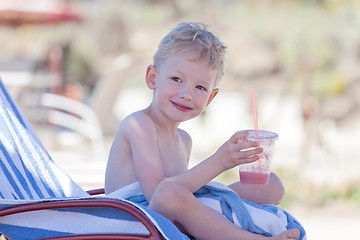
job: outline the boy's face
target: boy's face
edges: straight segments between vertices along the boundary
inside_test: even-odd
[[[174,121],[181,122],[191,119],[201,114],[204,110],[206,106],[210,103],[217,93],[219,89],[214,89],[217,75],[216,71],[209,68],[205,63],[192,60],[195,58],[189,53],[183,53],[181,54],[171,56],[164,61],[156,70],[154,66],[149,66],[147,73],[147,83],[149,88],[154,90],[153,105],[157,106],[161,112],[174,120]]]

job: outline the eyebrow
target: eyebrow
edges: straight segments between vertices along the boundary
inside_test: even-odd
[[[199,85],[207,86],[207,87],[211,85],[209,82],[210,81],[203,80],[201,80],[197,82]]]
[[[174,70],[174,73],[170,75],[175,75],[173,74],[178,75],[176,74],[181,75],[183,76],[187,74],[180,70]],[[197,80],[195,81],[199,84],[206,85],[204,84],[209,84],[209,81],[207,80]]]

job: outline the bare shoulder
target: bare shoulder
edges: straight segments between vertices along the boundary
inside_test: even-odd
[[[123,124],[136,123],[147,122],[151,121],[152,122],[151,118],[146,114],[144,110],[139,110],[141,111],[134,112],[126,117],[122,122]]]
[[[134,134],[138,133],[144,130],[148,131],[155,130],[155,126],[153,121],[143,110],[132,113],[124,119],[122,120],[119,131],[122,131]]]
[[[184,142],[192,142],[191,136],[184,130],[179,128],[177,129],[178,133]]]

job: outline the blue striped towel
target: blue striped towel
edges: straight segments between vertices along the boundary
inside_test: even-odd
[[[305,231],[301,224],[291,215],[289,213],[278,207],[273,205],[258,205],[242,199],[232,190],[223,184],[216,182],[210,182],[198,190],[194,194],[202,203],[215,210],[223,215],[236,225],[250,232],[261,234],[268,236],[277,235],[288,229],[296,228],[300,230],[300,240],[305,240],[307,239]],[[110,197],[116,197],[123,198],[147,207],[148,203],[143,194],[139,183],[133,183],[108,195]]]
[[[109,199],[127,201],[118,198],[100,197],[91,197],[75,183],[71,179],[51,158],[39,140],[0,79],[0,209],[5,209],[16,206],[46,202],[55,202],[75,200]],[[76,234],[127,233],[131,234],[135,233],[148,234],[148,230],[134,217],[120,210],[102,207],[86,208],[78,207],[36,211],[0,217],[0,232],[11,239],[35,239]],[[126,201],[145,213],[163,235],[164,239],[187,239],[170,221],[155,213],[134,203]]]

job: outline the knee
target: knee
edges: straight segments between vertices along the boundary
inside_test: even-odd
[[[272,190],[271,188],[272,194],[272,198],[270,202],[272,202],[269,204],[274,204],[276,205],[282,202],[283,199],[285,195],[285,189],[282,183],[278,177],[275,174],[271,173],[270,177],[274,178],[270,181],[272,181]]]
[[[178,211],[186,202],[187,197],[191,192],[183,186],[179,184],[172,182],[168,181],[164,181],[159,183],[154,192],[151,198],[149,205],[150,209],[152,209],[158,212],[165,212],[169,213],[174,211]]]

